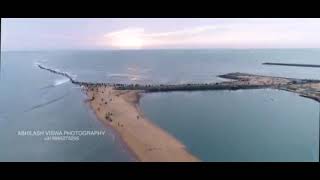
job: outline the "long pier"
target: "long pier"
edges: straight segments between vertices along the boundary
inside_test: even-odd
[[[320,65],[312,64],[302,64],[286,63],[278,63],[266,62],[262,64],[265,65],[270,65],[285,66],[290,66],[303,67],[307,67],[320,68]]]
[[[113,84],[107,83],[99,83],[83,82],[74,80],[71,75],[65,72],[61,72],[57,70],[43,66],[43,65],[38,64],[38,67],[41,69],[49,71],[49,72],[63,76],[67,78],[71,81],[71,83],[78,85],[95,85],[99,84],[102,85],[102,84],[110,86],[111,85]]]
[[[157,92],[180,91],[187,91],[220,90],[227,90],[250,89],[260,89],[267,88],[283,90],[293,92],[298,94],[301,96],[309,98],[320,102],[320,80],[301,79],[278,77],[266,76],[249,74],[245,73],[231,73],[218,76],[226,79],[230,79],[233,81],[228,81],[213,83],[199,83],[177,84],[170,84],[148,85],[134,84],[100,83],[84,82],[78,81],[72,78],[72,76],[67,73],[52,69],[38,64],[38,67],[56,74],[69,78],[72,83],[77,85],[89,87],[106,86],[111,86],[117,90],[141,90],[145,92]]]
[[[265,85],[238,83],[225,82],[219,83],[203,83],[199,84],[199,83],[176,84],[166,84],[152,85],[130,84],[121,84],[113,83],[115,84],[107,83],[98,83],[84,82],[78,81],[73,79],[72,76],[67,73],[52,69],[39,64],[38,65],[39,68],[56,74],[61,75],[69,79],[74,84],[86,86],[95,85],[113,86],[115,89],[120,90],[143,90],[149,92],[172,91],[185,91],[208,90],[229,90],[246,89],[250,89],[267,88],[271,86],[267,84]],[[245,75],[250,76],[249,74],[235,73],[233,74],[221,75],[220,77],[224,78],[233,79],[239,79],[240,74],[241,75]]]

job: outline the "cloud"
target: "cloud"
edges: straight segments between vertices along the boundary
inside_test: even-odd
[[[153,33],[147,34],[144,36],[153,38],[166,37],[181,36],[185,36],[196,35],[204,32],[214,30],[216,30],[220,27],[209,25],[205,26],[203,26],[195,27],[187,29],[180,30],[176,31],[167,32],[157,33]]]
[[[192,28],[166,32],[146,33],[144,28],[128,28],[116,31],[111,32],[104,35],[105,40],[106,44],[112,47],[125,48],[139,48],[144,47],[161,45],[170,44],[177,44],[181,43],[186,39],[192,38],[200,34],[210,31],[216,30],[219,28],[216,26],[200,26]]]
[[[144,33],[144,29],[142,28],[129,28],[118,31],[115,31],[107,34],[103,36],[106,38],[106,43],[113,47],[122,48],[140,48],[143,46],[144,42],[144,37],[143,39]]]
[[[145,19],[141,18],[133,19],[117,19],[3,19],[2,23],[1,40],[1,49],[10,50],[43,49],[105,49],[130,48],[128,49],[150,48],[154,49],[159,48],[259,48],[270,47],[274,48],[283,47],[289,48],[294,47],[309,48],[307,47],[320,48],[320,19],[312,18],[303,19],[299,18],[295,19],[245,18],[226,19],[222,18],[183,18],[171,19],[165,18]]]
[[[125,29],[117,31],[112,32],[105,35],[105,37],[108,37],[106,38],[111,37],[109,38],[115,37],[127,35],[135,35],[140,34],[144,32],[144,29],[142,28],[128,28],[126,29]]]
[[[320,31],[320,21],[301,21],[297,20],[293,21],[272,23],[272,21],[265,23],[252,22],[209,25],[190,27],[174,31],[154,32],[148,32],[143,28],[139,27],[122,29],[117,31],[110,32],[104,35],[104,45],[116,48],[151,48],[182,47],[241,47],[276,47],[289,46],[293,44],[314,45],[320,45],[320,36],[316,33]]]

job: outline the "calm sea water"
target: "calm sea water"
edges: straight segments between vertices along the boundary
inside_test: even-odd
[[[132,157],[128,151],[122,145],[111,129],[105,128],[103,124],[95,118],[94,114],[83,101],[85,97],[78,88],[60,76],[41,70],[34,65],[38,57],[47,53],[32,53],[17,52],[13,53],[3,53],[2,56],[0,95],[0,161],[101,161],[133,161]],[[19,136],[18,131],[34,131],[89,131],[93,130],[106,132],[104,136],[83,136],[77,141],[44,141],[45,136]]]
[[[85,97],[77,87],[73,85],[64,78],[39,69],[34,64],[38,63],[73,74],[79,80],[85,81],[131,83],[167,83],[210,82],[221,81],[216,75],[232,72],[243,72],[267,75],[304,78],[320,79],[320,71],[316,68],[265,66],[260,64],[267,61],[276,62],[307,63],[320,64],[320,49],[236,50],[221,49],[219,50],[150,50],[128,51],[52,51],[30,52],[2,52],[1,57],[2,61],[0,83],[0,161],[133,161],[132,156],[120,142],[110,128],[106,128],[96,119],[94,115],[83,101]],[[141,101],[143,109],[148,117],[184,142],[190,151],[205,161],[317,161],[319,135],[318,131],[319,105],[315,102],[287,92],[260,90],[250,90],[233,92],[221,91],[183,93],[179,92],[171,93],[157,93],[145,95]],[[42,137],[26,137],[18,136],[16,132],[23,130],[101,130],[106,132],[105,136],[95,136],[81,137],[79,141],[69,142],[44,141]]]
[[[216,91],[194,92],[154,93],[143,96],[141,102],[141,106],[144,111],[146,116],[154,121],[161,127],[176,137],[184,143],[189,151],[204,161],[232,162],[271,161],[318,161],[319,143],[319,113],[320,107],[317,102],[302,98],[295,94],[287,92],[275,90],[243,90],[238,91]]]

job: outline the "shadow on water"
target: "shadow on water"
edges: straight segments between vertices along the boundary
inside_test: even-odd
[[[46,106],[53,103],[58,101],[61,100],[68,95],[69,95],[70,92],[68,92],[62,96],[46,102],[32,107],[22,112],[26,113],[24,112],[29,112],[36,109],[40,108],[44,106]]]
[[[39,108],[49,105],[63,99],[64,98],[71,93],[69,92],[65,93],[64,95],[57,98],[51,100],[44,103],[39,104],[25,110],[20,113],[15,113],[14,115],[10,114],[0,114],[0,121],[12,118],[19,116],[21,116],[22,113],[27,113]]]
[[[47,86],[41,87],[40,90],[42,90],[52,88],[56,86],[54,85],[49,85]]]

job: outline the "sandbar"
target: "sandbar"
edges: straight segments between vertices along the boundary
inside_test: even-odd
[[[86,94],[88,98],[86,101],[94,112],[99,120],[116,130],[116,131],[124,142],[133,153],[139,161],[146,162],[196,162],[201,160],[189,153],[184,145],[174,137],[153,123],[144,116],[138,105],[140,96],[143,91],[135,90],[115,90],[113,87],[104,85],[91,85],[89,86],[83,86],[83,90]]]

